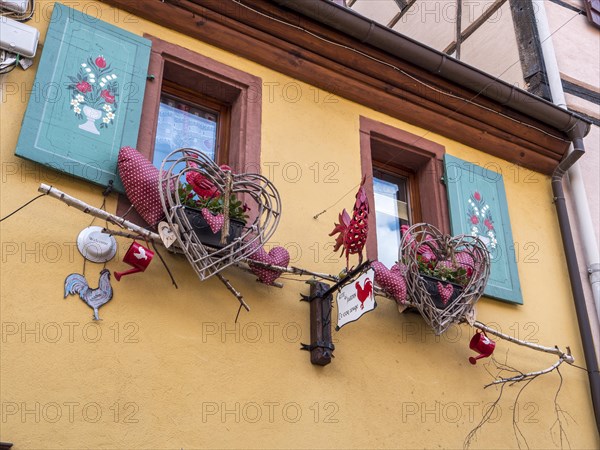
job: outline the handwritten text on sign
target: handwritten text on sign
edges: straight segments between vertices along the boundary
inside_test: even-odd
[[[364,314],[375,309],[376,305],[373,292],[374,271],[371,269],[355,280],[341,288],[337,297],[338,315],[337,330],[348,323],[358,320]]]

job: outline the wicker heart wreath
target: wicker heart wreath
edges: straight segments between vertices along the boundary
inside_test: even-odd
[[[438,229],[428,224],[416,224],[404,232],[400,246],[400,259],[407,269],[406,278],[408,297],[437,335],[442,334],[452,323],[459,322],[467,316],[483,293],[490,274],[490,256],[485,244],[477,237],[465,235],[450,236],[442,234]],[[426,270],[442,273],[459,273],[463,280],[462,286],[449,283],[447,279],[439,280],[425,274]]]
[[[200,151],[186,148],[173,151],[163,160],[159,180],[159,186],[162,206],[171,229],[178,229],[177,237],[179,246],[202,281],[256,252],[257,245],[263,245],[276,230],[281,214],[281,203],[279,194],[273,184],[266,178],[258,174],[247,173],[235,174],[225,171]],[[234,233],[230,232],[230,241],[221,245],[210,246],[203,243],[195,230],[194,218],[190,216],[189,209],[181,204],[180,190],[189,171],[201,175],[206,182],[214,187],[214,198],[223,197],[227,191],[236,199],[248,205],[249,221]]]

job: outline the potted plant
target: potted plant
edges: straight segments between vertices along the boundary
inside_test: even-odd
[[[425,288],[438,309],[445,309],[463,292],[464,288],[469,282],[473,274],[473,264],[462,257],[459,262],[455,256],[442,260],[418,255],[417,259],[419,274]]]
[[[212,248],[220,249],[230,244],[236,239],[240,237],[248,218],[247,212],[249,209],[247,205],[236,198],[234,194],[231,195],[229,201],[229,234],[225,243],[221,243],[222,231],[224,223],[224,215],[223,215],[225,203],[223,198],[218,192],[214,192],[210,197],[201,197],[194,190],[190,184],[186,183],[182,183],[179,188],[179,196],[181,204],[194,232],[203,244]]]

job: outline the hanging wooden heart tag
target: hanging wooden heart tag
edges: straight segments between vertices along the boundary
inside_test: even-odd
[[[173,228],[166,222],[163,221],[158,224],[158,232],[161,239],[164,245],[167,249],[172,246],[175,241],[177,240],[178,226],[177,224],[173,224]]]

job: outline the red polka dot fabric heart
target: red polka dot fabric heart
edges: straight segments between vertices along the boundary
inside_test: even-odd
[[[287,267],[289,263],[290,257],[289,253],[284,247],[275,247],[267,253],[262,246],[256,252],[249,256],[249,259],[264,263],[270,264],[281,267]],[[282,272],[261,267],[249,263],[252,271],[259,279],[263,284],[272,285],[275,281],[275,280],[281,276]]]
[[[437,281],[437,289],[443,304],[444,305],[446,305],[449,301],[452,296],[454,289],[453,285],[449,283],[444,286],[441,282]]]
[[[475,266],[475,262],[473,258],[469,253],[464,252],[460,252],[455,255],[455,258],[459,266],[460,267],[466,270],[468,277],[471,277],[476,268]]]
[[[130,147],[122,147],[119,153],[118,160],[118,167],[119,175],[124,186],[127,197],[135,209],[148,225],[153,226],[160,222],[164,215],[159,192],[159,170],[138,151]]]
[[[371,265],[375,272],[375,281],[379,287],[380,287],[394,298],[398,303],[402,304],[406,302],[407,294],[406,282],[403,273],[403,271],[397,263],[393,265],[391,269],[389,269],[382,263],[378,261],[374,261]]]
[[[224,224],[224,215],[222,214],[213,215],[206,207],[201,210],[202,215],[208,224],[214,234],[218,233],[222,228]]]

